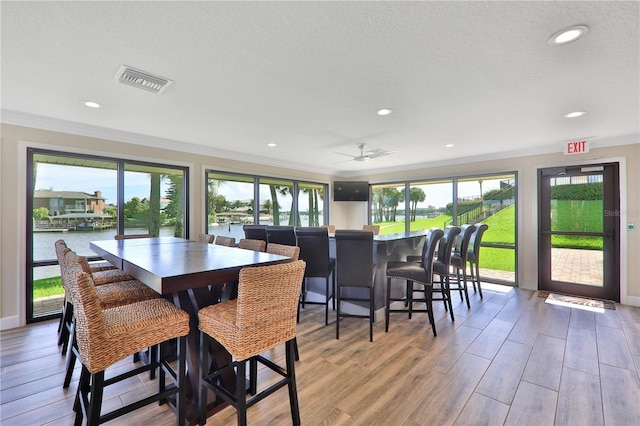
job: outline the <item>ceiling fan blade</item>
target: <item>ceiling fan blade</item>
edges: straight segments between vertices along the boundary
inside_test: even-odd
[[[372,151],[367,154],[368,157],[371,158],[376,158],[392,154],[395,151],[389,151],[378,149],[379,150]]]
[[[347,156],[353,158],[351,159],[356,159],[354,158],[358,157],[350,154],[347,154],[339,152],[333,152],[340,155],[342,155]]]

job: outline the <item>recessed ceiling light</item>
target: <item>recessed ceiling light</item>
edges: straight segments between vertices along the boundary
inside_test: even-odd
[[[381,108],[383,109],[379,109],[377,112],[378,115],[383,116],[389,115],[393,113],[393,109],[389,108]]]
[[[267,146],[270,147],[275,147],[278,145],[275,143],[268,143]]]
[[[566,28],[555,33],[549,38],[548,43],[551,45],[561,45],[569,43],[578,39],[585,35],[589,29],[586,25],[577,25]]]
[[[564,118],[576,118],[584,115],[587,113],[584,111],[575,111],[563,115]]]
[[[87,101],[82,101],[85,106],[91,108],[100,108],[101,106],[100,104],[94,101],[85,100]]]
[[[446,144],[445,146],[446,148],[450,148],[454,147],[454,144]]]

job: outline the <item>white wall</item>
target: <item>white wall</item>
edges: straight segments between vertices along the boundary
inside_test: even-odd
[[[60,151],[97,153],[122,158],[139,158],[171,164],[184,164],[191,166],[190,187],[190,228],[192,235],[205,231],[204,209],[205,197],[204,170],[208,168],[219,170],[328,183],[334,178],[327,175],[222,159],[214,156],[162,149],[18,126],[2,124],[0,154],[0,330],[24,325],[25,317],[25,221],[29,213],[25,211],[26,201],[26,146],[33,146]],[[358,176],[357,180],[368,180],[373,183],[391,181],[415,180],[514,171],[518,171],[519,187],[518,237],[520,243],[518,282],[521,287],[537,289],[537,264],[536,169],[547,166],[591,162],[586,156],[566,157],[558,153],[416,169],[364,176]],[[624,202],[621,229],[626,229],[626,221],[633,222],[640,227],[640,143],[592,149],[588,157],[600,157],[596,161],[611,159],[624,160],[627,179],[621,184]],[[626,231],[622,238],[624,245],[621,255],[622,302],[640,306],[640,231]],[[330,201],[329,221],[338,228],[358,229],[367,221],[367,203]]]

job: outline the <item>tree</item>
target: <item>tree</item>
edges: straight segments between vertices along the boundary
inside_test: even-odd
[[[160,197],[161,189],[160,191],[161,175],[158,173],[150,173],[150,186],[149,209],[149,233],[155,237],[159,237],[160,225]]]
[[[416,221],[417,202],[424,202],[426,198],[426,195],[422,189],[418,187],[412,187],[410,191],[410,221]]]
[[[135,196],[125,203],[124,208],[124,213],[126,218],[133,218],[137,214],[144,212],[144,207],[139,197]]]
[[[174,236],[181,238],[184,237],[183,224],[184,211],[183,204],[184,204],[183,197],[183,177],[180,175],[171,175],[168,177],[169,181],[165,196],[170,201],[165,208],[165,212],[170,220],[175,220]]]
[[[38,220],[45,220],[49,219],[50,216],[49,211],[47,207],[41,207],[39,208],[33,209],[33,219]]]

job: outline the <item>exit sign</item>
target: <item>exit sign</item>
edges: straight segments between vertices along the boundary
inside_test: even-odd
[[[563,147],[563,154],[568,155],[588,153],[590,149],[590,145],[588,141],[577,141],[573,142],[567,142]]]

